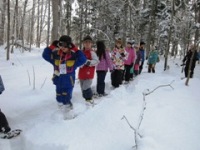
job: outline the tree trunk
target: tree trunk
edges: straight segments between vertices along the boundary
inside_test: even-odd
[[[51,2],[50,0],[48,2],[48,17],[47,30],[47,42],[46,42],[48,47],[50,40],[50,23],[51,17],[50,16],[51,12],[50,14],[51,8],[50,6]]]
[[[24,5],[23,12],[22,21],[20,29],[20,34],[19,38],[21,41],[21,45],[24,46],[24,25],[26,13],[26,9],[28,1],[29,0],[25,0]]]
[[[33,31],[34,29],[35,20],[34,16],[35,14],[35,10],[36,0],[33,0],[32,12],[31,17],[31,25],[30,30]],[[30,36],[30,40],[29,51],[31,51],[31,47],[33,43],[34,36],[34,32],[31,32]]]
[[[1,13],[1,17],[0,28],[0,36],[1,34],[0,39],[0,45],[3,45],[4,43],[4,29],[5,31],[4,27],[5,23],[6,11],[6,0],[3,0],[2,4],[3,2],[3,6],[2,9],[3,9]]]
[[[40,23],[39,25],[40,19],[40,7],[39,3],[40,5],[40,0],[38,0],[37,14],[37,27],[36,32],[37,30],[36,37],[36,47],[39,47],[40,46],[39,41],[39,30],[40,28],[39,27]]]
[[[59,37],[58,32],[58,28],[60,20],[58,13],[58,11],[59,1],[55,0],[52,0],[52,6],[53,20],[52,30],[51,41],[58,39],[58,35]]]
[[[168,40],[167,47],[165,51],[165,58],[164,67],[164,71],[166,71],[168,67],[167,68],[168,64],[168,58],[170,47],[171,40],[172,28],[174,15],[175,11],[174,13],[174,0],[172,0],[171,8],[172,10],[170,24],[170,28],[168,36]]]
[[[10,41],[9,43],[10,37],[10,0],[8,0],[7,3],[7,22],[8,20],[7,25],[7,55],[6,60],[9,60],[10,58]]]

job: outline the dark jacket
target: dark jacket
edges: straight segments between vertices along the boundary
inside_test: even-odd
[[[190,61],[192,57],[193,52],[190,50],[189,50],[183,60],[183,63],[187,62],[186,63],[186,67],[189,66],[190,62]],[[194,52],[194,57],[193,57],[191,69],[194,69],[196,64],[196,62],[199,58],[198,59],[198,54],[196,50]]]

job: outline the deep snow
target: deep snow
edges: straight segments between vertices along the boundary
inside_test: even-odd
[[[0,107],[7,117],[12,129],[21,128],[23,131],[21,135],[11,140],[0,139],[0,150],[95,150],[131,150],[135,143],[134,131],[129,126],[125,119],[121,118],[125,116],[133,127],[137,128],[143,108],[143,93],[147,88],[151,91],[160,85],[164,85],[169,84],[173,81],[171,85],[173,89],[169,86],[159,88],[151,94],[145,97],[146,103],[146,107],[141,125],[138,132],[142,137],[137,140],[139,150],[200,150],[200,118],[198,114],[200,113],[200,93],[199,89],[200,83],[200,66],[198,63],[195,69],[194,78],[189,81],[189,86],[185,86],[185,80],[179,79],[183,76],[180,65],[182,61],[173,58],[169,60],[170,70],[163,71],[163,63],[162,59],[156,66],[156,74],[151,74],[147,73],[146,62],[142,73],[128,85],[122,85],[116,89],[112,89],[110,82],[110,72],[106,77],[106,91],[109,95],[100,99],[95,100],[100,103],[92,108],[86,106],[82,97],[78,80],[76,80],[72,101],[74,105],[74,111],[80,115],[72,120],[63,120],[63,117],[57,106],[55,98],[55,88],[51,80],[53,69],[51,65],[43,60],[41,56],[43,49],[35,49],[30,54],[29,52],[21,53],[17,50],[11,56],[10,62],[5,60],[5,50],[0,46],[0,75],[2,76],[6,89],[0,97]],[[95,91],[96,77],[93,82],[93,89]],[[33,69],[35,73],[35,90],[33,84],[34,76]],[[28,80],[30,75],[30,86]]]

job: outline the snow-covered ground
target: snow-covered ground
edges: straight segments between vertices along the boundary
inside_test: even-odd
[[[169,59],[170,69],[163,72],[163,63],[162,59],[157,65],[155,74],[151,74],[147,73],[147,68],[144,69],[141,75],[136,78],[128,85],[122,85],[118,88],[113,90],[110,83],[110,73],[107,74],[106,81],[106,91],[109,95],[100,99],[95,99],[100,103],[92,108],[86,106],[82,97],[78,80],[76,80],[72,101],[74,105],[74,111],[80,115],[72,120],[63,120],[63,117],[57,106],[55,98],[55,88],[51,80],[53,69],[51,65],[43,60],[41,56],[43,49],[35,49],[30,54],[29,52],[21,53],[17,50],[11,56],[10,62],[5,60],[6,55],[4,49],[0,46],[0,75],[2,76],[6,89],[0,97],[0,107],[7,117],[12,129],[22,129],[23,131],[20,136],[10,140],[4,139],[0,139],[0,150],[132,150],[135,145],[135,138],[134,131],[123,117],[125,116],[133,128],[137,129],[144,108],[143,93],[148,89],[151,91],[161,85],[165,85],[170,84],[173,80],[172,87],[168,86],[161,87],[145,97],[146,103],[146,107],[142,121],[138,132],[141,137],[137,136],[137,145],[139,150],[200,150],[200,118],[198,114],[200,113],[200,65],[198,64],[195,69],[194,78],[189,81],[189,86],[185,86],[185,80],[179,79],[184,76],[181,72],[180,59]],[[93,88],[95,91],[96,77],[93,82]]]

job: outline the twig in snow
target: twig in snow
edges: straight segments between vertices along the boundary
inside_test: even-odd
[[[35,74],[34,65],[33,68],[33,90],[35,90]]]
[[[29,82],[29,87],[31,85],[30,76],[28,69],[27,71]]]
[[[42,84],[40,89],[42,89],[46,81],[47,77],[46,77],[43,83],[44,84]]]

